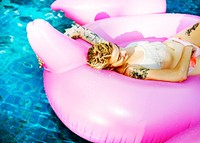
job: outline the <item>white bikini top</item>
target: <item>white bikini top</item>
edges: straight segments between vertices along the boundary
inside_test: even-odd
[[[130,44],[126,46],[126,48],[131,47],[138,47],[142,49],[144,53],[144,58],[141,63],[139,63],[136,65],[151,69],[161,69],[161,65],[163,61],[165,58],[167,50],[167,46],[164,44],[160,42],[153,42],[143,41],[139,41],[141,42],[136,42],[130,43]]]

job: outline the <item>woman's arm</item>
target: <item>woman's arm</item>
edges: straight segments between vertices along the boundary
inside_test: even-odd
[[[77,24],[73,25],[72,26],[72,27],[68,29],[66,29],[64,34],[74,39],[80,38],[84,40],[93,45],[94,44],[105,42],[106,42],[103,38],[99,37],[99,36],[88,29]]]
[[[168,81],[173,82],[180,82],[187,79],[188,74],[188,70],[191,56],[193,47],[191,46],[186,46],[188,47],[184,47],[184,48],[181,59],[180,60],[176,67],[173,69],[167,69],[155,70],[144,68],[140,68],[128,67],[126,71],[125,70],[125,75],[135,78],[143,79],[154,80]]]

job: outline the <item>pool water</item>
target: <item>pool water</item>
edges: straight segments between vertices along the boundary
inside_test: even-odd
[[[57,117],[49,104],[44,91],[42,75],[43,71],[39,69],[36,57],[27,40],[26,33],[26,27],[27,23],[37,18],[41,18],[49,22],[57,29],[62,32],[71,25],[72,21],[69,19],[65,18],[62,12],[53,12],[50,8],[50,4],[55,0],[0,0],[0,142],[4,143],[42,142],[59,143],[63,142],[68,143],[77,142],[75,143],[88,142],[73,133],[67,128],[62,123]],[[200,15],[200,0],[176,0],[176,4],[173,0],[167,0],[168,7],[167,8],[167,12],[172,13],[183,13],[196,15]]]

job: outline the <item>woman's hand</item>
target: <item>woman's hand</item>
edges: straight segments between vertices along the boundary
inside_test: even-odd
[[[93,45],[96,44],[106,42],[108,41],[106,41],[95,33],[86,28],[81,26],[77,24],[73,24],[75,25],[72,25],[72,27],[68,29],[66,29],[64,34],[71,38],[75,39],[80,38]]]

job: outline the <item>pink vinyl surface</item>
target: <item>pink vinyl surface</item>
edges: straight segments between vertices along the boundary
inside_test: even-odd
[[[166,11],[166,0],[117,0],[119,1],[113,0],[63,0],[56,0],[50,7],[54,10],[61,10],[65,13],[66,17],[70,18],[74,20],[81,25],[93,22],[94,20],[98,20],[106,18],[123,16],[140,14],[161,13],[165,13]]]
[[[65,125],[77,134],[86,139],[95,142],[133,142],[140,143],[163,142],[169,139],[187,129],[196,125],[200,122],[200,95],[199,90],[200,76],[189,77],[189,79],[180,83],[175,83],[155,81],[150,81],[133,79],[108,70],[97,70],[90,67],[86,64],[86,54],[89,45],[80,40],[76,41],[67,37],[55,29],[48,23],[42,20],[36,20],[28,24],[27,28],[29,41],[33,49],[45,63],[46,68],[50,71],[44,70],[44,82],[45,90],[51,105],[55,112]],[[176,14],[153,14],[151,15],[131,16],[105,19],[86,25],[86,27],[103,37],[107,40],[118,44],[124,46],[132,41],[145,40],[153,41],[157,40],[162,41],[178,32],[184,28],[190,26],[199,20],[200,18],[196,16]]]

